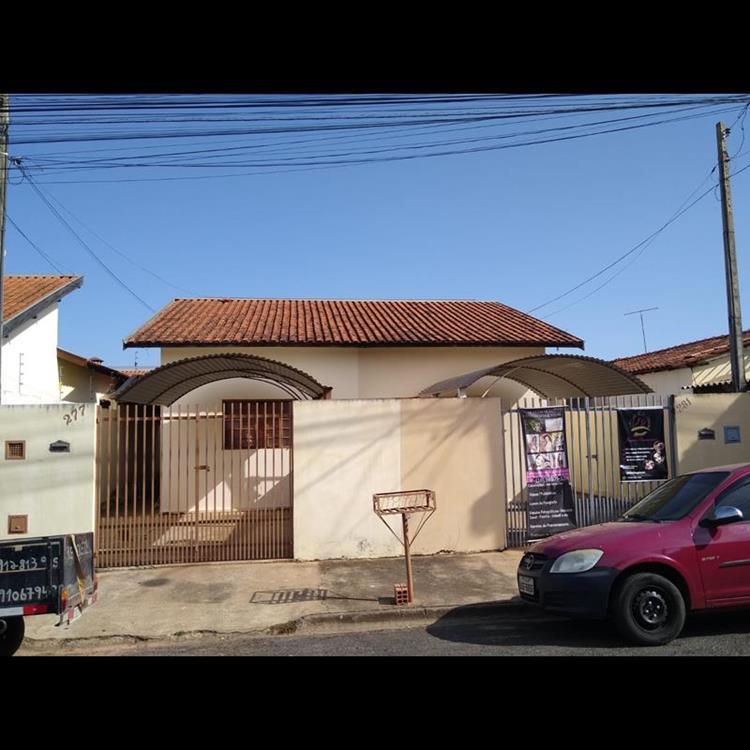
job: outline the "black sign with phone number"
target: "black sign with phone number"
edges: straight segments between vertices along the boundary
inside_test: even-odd
[[[93,534],[75,535],[75,550],[71,536],[0,542],[0,609],[36,605],[46,606],[49,613],[59,613],[61,588],[68,588],[71,596],[78,596],[78,574],[75,553],[77,551],[84,578],[86,592],[93,590],[94,567],[93,562]]]

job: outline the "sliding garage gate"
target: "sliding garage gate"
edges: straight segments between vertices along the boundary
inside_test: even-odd
[[[519,409],[564,406],[567,453],[571,488],[574,500],[576,526],[581,527],[614,520],[658,486],[660,481],[620,482],[617,412],[618,408],[654,408],[663,410],[668,464],[671,477],[675,471],[674,428],[672,397],[653,394],[639,394],[630,396],[552,400],[529,398],[503,412],[503,426],[505,438],[506,515],[506,546],[517,549],[525,546],[528,540],[527,527],[528,492],[524,446]]]

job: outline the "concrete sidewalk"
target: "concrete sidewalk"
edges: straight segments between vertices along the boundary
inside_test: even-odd
[[[57,627],[53,616],[26,617],[27,644],[47,647],[92,639],[158,639],[205,633],[234,633],[285,634],[313,628],[352,627],[387,628],[425,620],[433,621],[457,606],[477,605],[471,609],[505,605],[517,597],[515,572],[523,552],[515,551],[413,557],[415,603],[397,608],[393,602],[393,584],[405,582],[404,558],[302,562],[251,562],[104,571],[99,574],[99,601],[70,625]]]

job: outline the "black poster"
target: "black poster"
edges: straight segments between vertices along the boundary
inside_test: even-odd
[[[667,479],[669,475],[666,452],[664,417],[664,411],[662,407],[648,408],[618,409],[618,426],[620,461],[620,482],[653,481]]]
[[[526,473],[528,489],[528,538],[533,539],[542,538],[575,527],[573,496],[570,488],[564,410],[561,406],[538,409],[520,409],[526,461]]]

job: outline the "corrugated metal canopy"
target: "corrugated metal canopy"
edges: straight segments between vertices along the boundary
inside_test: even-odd
[[[321,384],[307,373],[280,362],[252,355],[236,353],[226,353],[201,356],[183,359],[156,368],[143,375],[129,378],[111,397],[120,402],[168,406],[181,397],[201,385],[230,378],[245,378],[273,384],[295,399],[321,399],[332,389]]]
[[[493,376],[497,379],[503,378],[515,381],[529,388],[545,398],[616,396],[640,393],[652,393],[651,389],[637,377],[605,361],[589,357],[563,354],[559,355],[548,354],[523,358],[468,373],[436,383],[421,391],[419,397],[436,396],[442,393],[466,389],[484,377]]]
[[[692,385],[697,388],[709,386],[721,385],[732,382],[731,363],[729,354],[716,358],[705,364],[692,367]],[[750,353],[743,352],[746,379],[750,378]]]

